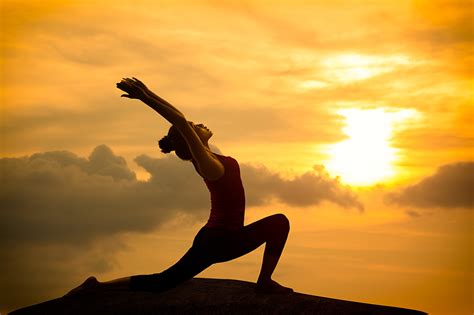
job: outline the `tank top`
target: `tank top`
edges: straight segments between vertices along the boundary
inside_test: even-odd
[[[216,227],[228,229],[237,229],[242,227],[244,223],[245,203],[245,195],[243,185],[241,180],[239,164],[235,159],[229,156],[224,156],[215,154],[224,166],[225,171],[222,177],[216,180],[211,180],[203,179],[210,192],[211,202],[211,207],[210,216],[205,226],[206,227]]]

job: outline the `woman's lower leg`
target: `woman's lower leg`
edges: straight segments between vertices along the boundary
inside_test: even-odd
[[[177,263],[160,273],[149,275],[140,275],[131,277],[129,283],[130,289],[134,291],[148,291],[161,292],[172,288],[183,282],[192,278],[210,266],[211,264],[206,257],[199,248],[192,247]]]
[[[288,219],[283,215],[276,217],[275,225],[273,233],[276,233],[265,243],[265,250],[263,255],[262,266],[260,273],[258,277],[257,283],[263,284],[272,282],[271,277],[277,265],[286,242],[290,228]]]
[[[257,293],[267,293],[276,294],[289,293],[293,292],[293,289],[282,286],[270,278],[279,260],[280,255],[275,255],[270,253],[266,253],[263,258],[261,271],[258,279],[256,285],[255,289]]]
[[[150,291],[160,292],[170,289],[183,282],[191,278],[210,266],[208,262],[203,260],[198,254],[195,249],[190,249],[177,263],[160,273],[148,275],[137,275],[130,277],[126,277],[104,282],[100,282],[94,277],[87,278],[81,285],[70,291],[67,295],[72,295],[81,292],[100,290],[114,291],[117,290]]]
[[[274,271],[279,260],[279,256],[277,256],[267,253],[268,254],[264,254],[262,264],[261,270],[258,278],[257,283],[266,283],[271,281],[271,277]]]
[[[99,282],[99,286],[104,289],[119,290],[128,290],[129,288],[130,278],[132,277],[122,277],[124,278],[120,278],[104,282]]]

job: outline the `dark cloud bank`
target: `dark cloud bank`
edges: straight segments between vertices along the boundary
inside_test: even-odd
[[[145,232],[155,228],[178,213],[185,213],[205,222],[209,212],[209,194],[201,178],[195,174],[191,164],[183,162],[172,156],[158,159],[143,155],[137,157],[134,161],[152,175],[148,181],[138,181],[122,157],[116,156],[109,147],[102,145],[95,148],[87,159],[66,151],[38,153],[27,157],[0,159],[2,178],[0,193],[0,236],[1,241],[65,242],[87,242],[102,236],[124,232]],[[247,206],[260,205],[273,198],[295,206],[307,206],[316,205],[323,201],[329,201],[344,207],[362,208],[354,194],[321,171],[308,172],[291,180],[285,180],[263,167],[241,165],[242,174],[247,195]]]
[[[396,203],[401,205],[412,206],[420,208],[466,208],[473,209],[474,183],[474,162],[469,161],[445,165],[438,168],[437,172],[433,175],[425,178],[413,185],[406,187],[399,192],[390,194],[386,197],[388,202]]]

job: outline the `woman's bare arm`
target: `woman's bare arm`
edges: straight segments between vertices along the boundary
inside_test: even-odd
[[[194,128],[181,112],[169,103],[150,91],[142,82],[137,79],[124,79],[119,83],[117,83],[117,87],[127,93],[122,95],[124,97],[139,99],[157,112],[168,121],[177,128],[187,143],[200,175],[210,180],[215,180],[221,177],[224,173],[224,168],[221,162],[215,156],[202,142],[200,138],[197,134]]]
[[[170,103],[156,94],[152,91],[141,81],[134,77],[132,78],[134,79],[124,79],[136,85],[142,89],[149,97],[158,103],[163,104],[161,105],[165,106],[179,114],[184,116],[179,110]]]
[[[137,79],[133,80],[129,78],[124,78],[119,84],[118,82],[116,87],[129,94],[123,94],[120,96],[135,99],[139,99],[150,107],[172,124],[176,125],[183,120],[185,120],[185,115],[169,103],[162,99],[158,97],[153,97],[157,95],[153,93],[141,82]]]

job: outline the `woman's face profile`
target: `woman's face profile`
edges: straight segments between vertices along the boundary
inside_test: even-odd
[[[190,122],[190,123],[200,138],[203,142],[203,143],[207,143],[207,141],[211,138],[213,134],[212,131],[203,124],[195,124],[192,122]]]

